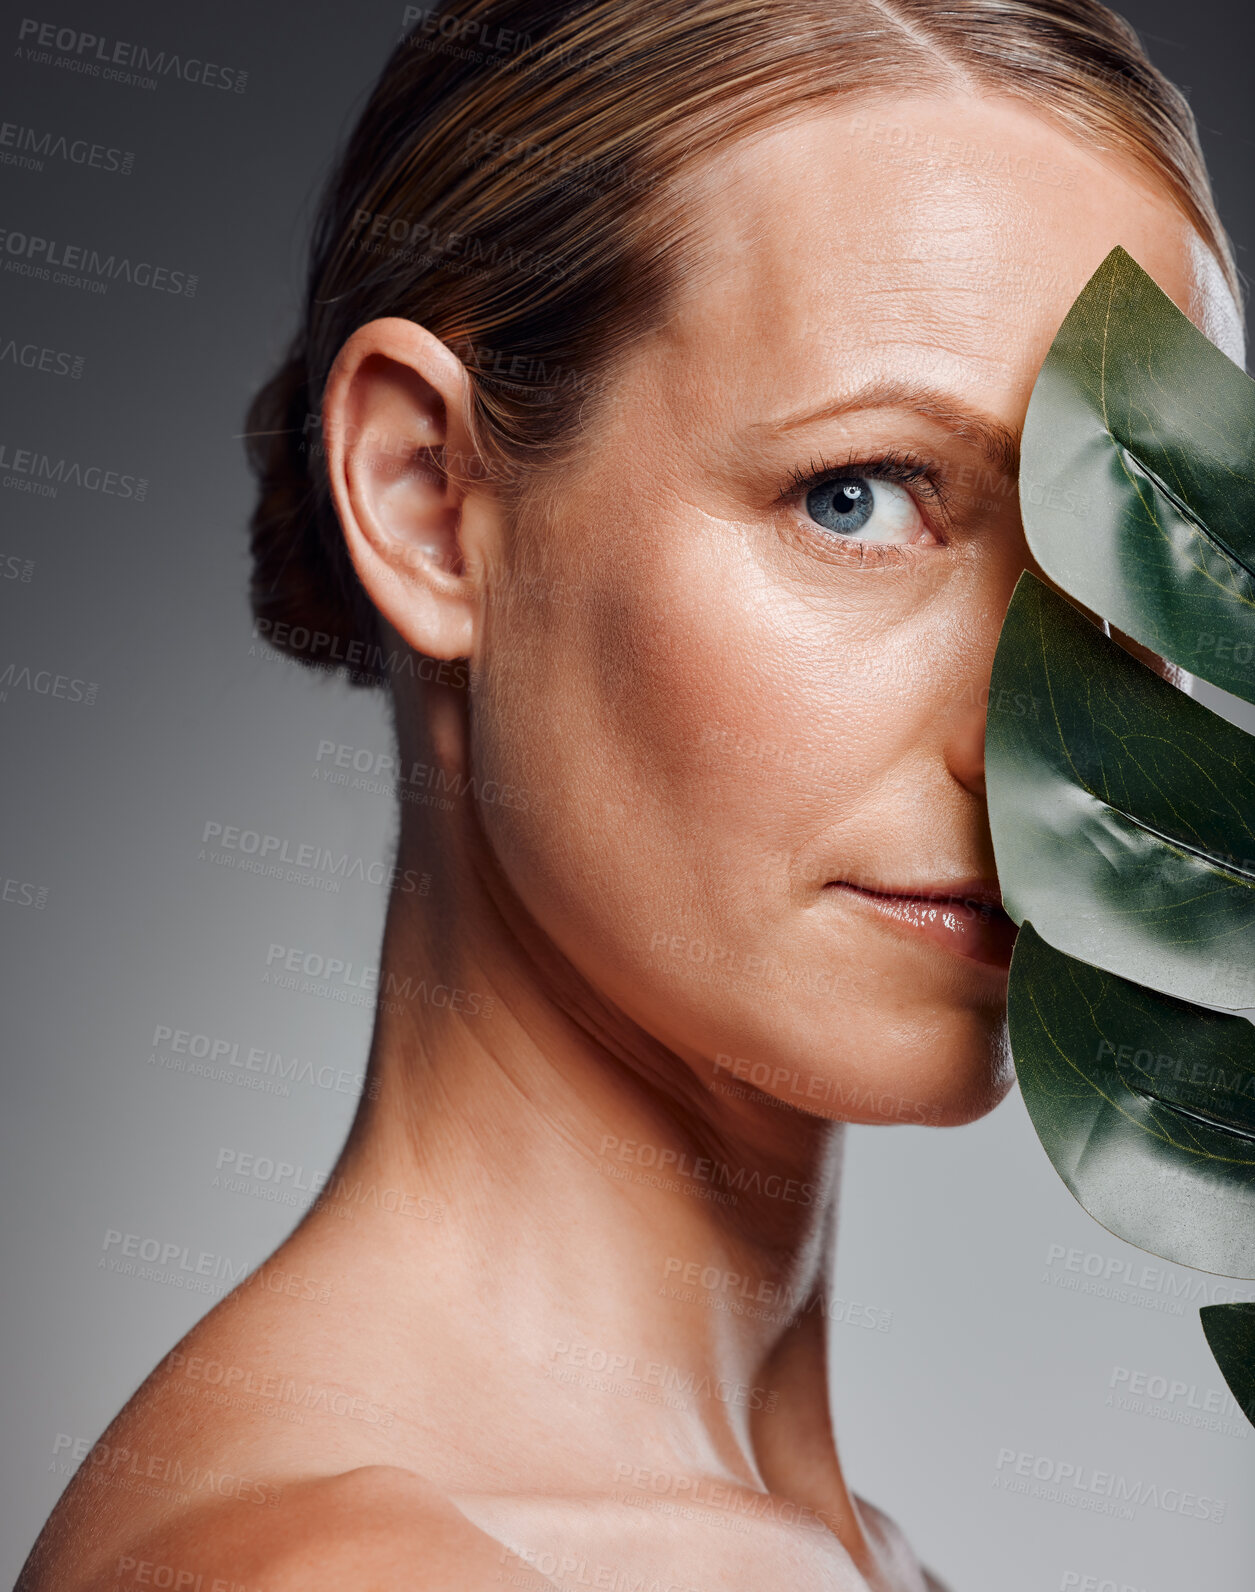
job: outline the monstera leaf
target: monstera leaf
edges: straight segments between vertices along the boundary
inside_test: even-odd
[[[986,743],[990,822],[1006,908],[1022,926],[1010,972],[1008,1011],[1012,1049],[1026,1107],[1052,1164],[1085,1210],[1123,1239],[1179,1264],[1255,1278],[1255,1027],[1210,1007],[1255,1008],[1255,740],[1187,696],[1130,655],[1067,599],[1025,573],[1010,604],[992,671]],[[1081,293],[1052,344],[1028,405],[1019,488],[1028,544],[1050,580],[1106,622],[1187,670],[1255,703],[1255,384],[1199,333],[1123,250],[1114,249]],[[1240,1405],[1255,1409],[1255,1306],[1223,1306],[1204,1311],[1204,1329]]]
[[[1026,923],[1017,939],[1010,979],[1008,1013],[1010,1037],[1023,1099],[1044,1148],[1069,1189],[1090,1214],[1119,1236],[1169,1260],[1231,1276],[1255,1277],[1255,1028],[1243,1019],[1198,1008],[1090,966],[1051,947]]]
[[[1005,907],[1016,922],[1030,919],[1050,943],[1097,966],[1189,1000],[1232,1008],[1255,1007],[1255,855],[1255,778],[1255,740],[1154,674],[1028,572],[1020,578],[1005,621],[994,662],[986,736],[986,775],[991,825]],[[1004,702],[1026,711],[1001,711]]]
[[[1255,384],[1202,334],[1122,248],[1110,253],[1079,296],[1055,338],[1032,394],[1024,429],[1020,486],[1028,544],[1041,567],[1056,584],[1145,646],[1247,701],[1255,702]]]
[[[1255,1303],[1204,1306],[1199,1313],[1208,1343],[1235,1400],[1248,1419],[1255,1425]]]

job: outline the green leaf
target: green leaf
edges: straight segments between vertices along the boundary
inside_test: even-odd
[[[1110,253],[1070,309],[1049,351],[1030,400],[1023,437],[1019,495],[1029,545],[1041,568],[1064,590],[1152,650],[1247,701],[1255,702],[1255,383],[1204,336],[1123,249]]]
[[[1030,918],[1049,943],[1103,969],[1188,1000],[1230,1008],[1255,1007],[1255,740],[1161,679],[1103,634],[1068,602],[1027,572],[1016,587],[995,655],[987,719],[986,776],[992,834],[1005,908],[1018,923]]]
[[[1204,1306],[1200,1311],[1200,1317],[1208,1343],[1235,1400],[1249,1421],[1255,1424],[1255,1303]]]
[[[1043,582],[1026,573],[1015,590],[992,671],[986,742],[990,820],[1005,906],[1022,925],[1009,976],[1009,1028],[1026,1108],[1056,1169],[1087,1212],[1126,1240],[1181,1264],[1255,1278],[1255,1027],[1209,1007],[1255,1008],[1255,740],[1160,679]],[[1081,293],[1056,336],[1031,396],[1023,444],[1019,494],[1030,548],[1052,581],[1111,625],[1193,673],[1255,702],[1255,383],[1213,347],[1123,250],[1114,249]],[[1244,1409],[1255,1408],[1255,1317],[1226,1308],[1204,1313],[1204,1328]]]
[[[1009,985],[1008,1022],[1019,1083],[1031,1120],[1054,1167],[1079,1203],[1105,1227],[1127,1241],[1181,1265],[1255,1279],[1255,1027],[1242,1018],[1201,1009],[1089,966],[1054,949],[1026,922],[1017,939]]]

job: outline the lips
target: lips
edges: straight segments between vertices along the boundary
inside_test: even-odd
[[[970,961],[1003,970],[1008,969],[1018,927],[1001,907],[998,887],[982,880],[937,886],[912,887],[899,890],[874,890],[839,879],[827,885],[863,902],[906,934],[918,936]]]

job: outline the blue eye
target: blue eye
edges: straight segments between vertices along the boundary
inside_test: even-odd
[[[806,511],[823,527],[842,535],[854,535],[865,526],[872,516],[875,505],[875,496],[870,482],[861,478],[838,478],[824,483],[810,491],[806,498]]]
[[[848,475],[830,478],[811,488],[804,497],[805,511],[814,523],[834,537],[875,543],[904,545],[934,542],[911,494],[902,485],[877,477]]]

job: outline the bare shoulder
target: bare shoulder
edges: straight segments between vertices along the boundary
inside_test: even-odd
[[[279,1487],[273,1503],[216,1505],[176,1517],[70,1580],[30,1564],[16,1592],[95,1592],[140,1592],[157,1585],[189,1592],[489,1592],[497,1592],[510,1556],[504,1546],[472,1524],[439,1489],[412,1471],[385,1465],[368,1465],[335,1475],[303,1480]],[[528,1583],[533,1592],[543,1592],[552,1584],[537,1576]]]
[[[256,1525],[259,1568],[255,1574],[258,1588],[270,1592],[482,1592],[499,1588],[509,1555],[504,1546],[468,1520],[439,1488],[414,1472],[388,1465],[370,1465],[292,1488],[286,1516],[278,1533],[269,1522]]]
[[[268,1592],[480,1592],[499,1588],[509,1555],[504,1546],[469,1521],[441,1490],[414,1472],[386,1465],[372,1465],[291,1488],[285,1517],[255,1525],[256,1585]],[[536,1592],[551,1584],[538,1579]],[[246,1579],[247,1592],[253,1592],[254,1581]]]

